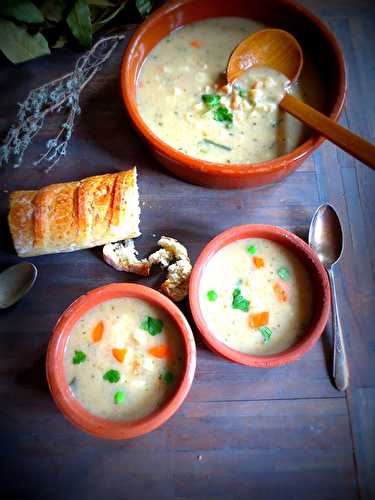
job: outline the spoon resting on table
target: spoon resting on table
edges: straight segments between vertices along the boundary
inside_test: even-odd
[[[285,75],[292,84],[296,82],[300,74],[303,64],[303,55],[301,47],[295,38],[288,32],[278,29],[266,29],[257,32],[243,40],[233,51],[228,62],[226,74],[228,83],[232,83],[249,69],[256,66],[264,66],[272,68]],[[371,168],[375,170],[375,146],[360,137],[300,100],[286,92],[279,104],[280,108],[297,118],[350,154]]]
[[[316,253],[327,272],[330,281],[332,301],[331,300],[333,328],[333,347],[334,351],[333,360],[333,377],[337,388],[343,391],[347,389],[349,382],[349,372],[341,323],[339,316],[334,275],[334,266],[340,260],[343,250],[343,234],[339,216],[331,205],[327,204],[322,204],[316,211],[311,221],[309,233],[309,245]]]
[[[37,276],[37,268],[32,264],[27,262],[23,262],[12,266],[0,273],[0,309],[8,308],[17,302],[25,295],[26,295],[33,285]]]

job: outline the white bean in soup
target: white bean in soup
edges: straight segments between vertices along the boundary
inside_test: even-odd
[[[137,85],[137,103],[140,114],[148,127],[163,141],[174,148],[190,156],[217,163],[255,163],[272,159],[292,151],[309,137],[310,131],[305,125],[280,109],[278,105],[289,82],[283,74],[269,68],[253,68],[232,85],[223,86],[223,76],[229,56],[236,45],[248,35],[267,26],[244,18],[224,17],[196,22],[177,30],[159,42],[149,54],[142,68]],[[309,61],[307,56],[299,82],[287,91],[322,111],[324,102],[323,89],[318,72]]]
[[[200,284],[199,295],[200,307],[205,321],[212,334],[219,340],[233,349],[247,354],[266,355],[281,352],[293,345],[304,332],[312,316],[312,286],[306,270],[297,258],[286,248],[270,240],[259,238],[237,240],[220,249],[209,261],[203,271]]]
[[[96,306],[83,316],[74,326],[68,340],[65,352],[65,373],[74,395],[88,411],[97,416],[115,420],[135,420],[150,414],[164,404],[177,388],[182,376],[184,361],[184,354],[181,337],[170,317],[161,310],[142,300],[124,297],[107,301]]]

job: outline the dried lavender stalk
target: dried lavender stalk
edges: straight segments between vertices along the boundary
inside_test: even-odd
[[[57,79],[47,83],[31,91],[24,102],[20,104],[17,116],[17,122],[11,126],[0,149],[0,167],[4,167],[11,162],[15,168],[21,165],[25,151],[31,143],[33,138],[43,126],[46,116],[54,112],[64,112],[64,120],[58,133],[53,139],[48,140],[46,144],[47,150],[34,165],[41,166],[47,172],[51,170],[61,157],[66,154],[67,146],[73,131],[76,116],[80,114],[81,110],[79,103],[81,92],[109,58],[120,41],[125,38],[125,34],[118,34],[100,39],[89,51],[78,59],[73,71]]]

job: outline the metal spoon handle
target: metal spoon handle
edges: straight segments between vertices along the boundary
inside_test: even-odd
[[[332,299],[332,310],[333,328],[334,346],[333,369],[333,375],[336,387],[340,390],[343,391],[347,389],[349,382],[349,371],[346,354],[343,335],[338,310],[337,300],[334,276],[332,268],[326,270],[330,280]]]

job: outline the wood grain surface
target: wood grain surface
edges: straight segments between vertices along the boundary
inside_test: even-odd
[[[76,297],[97,286],[113,282],[134,281],[156,286],[162,278],[157,272],[147,280],[114,271],[102,262],[99,249],[29,259],[38,266],[39,277],[31,293],[11,309],[0,312],[0,493],[2,499],[152,499],[333,499],[375,499],[374,468],[375,375],[374,298],[375,257],[375,173],[327,142],[303,166],[280,184],[256,190],[217,191],[190,185],[171,177],[152,158],[127,121],[119,94],[118,73],[123,44],[103,71],[85,91],[82,101],[83,110],[66,156],[48,176],[33,169],[32,163],[54,132],[57,120],[51,119],[26,156],[23,168],[0,171],[0,270],[17,261],[7,227],[6,219],[9,190],[37,188],[55,182],[74,180],[98,173],[113,172],[137,165],[142,204],[142,236],[138,243],[141,254],[154,250],[157,236],[164,234],[175,236],[188,246],[193,261],[208,240],[228,226],[251,222],[281,225],[306,238],[309,222],[317,205],[326,201],[334,204],[342,219],[345,235],[345,250],[337,275],[338,296],[351,373],[351,387],[345,395],[335,390],[330,379],[332,341],[329,328],[317,345],[297,363],[277,369],[251,369],[229,363],[206,350],[195,331],[198,348],[197,371],[192,390],[182,408],[163,427],[146,436],[126,442],[102,441],[79,432],[62,417],[51,399],[45,380],[44,361],[47,343],[58,316]],[[375,143],[375,3],[371,0],[307,0],[302,2],[326,21],[338,38],[345,53],[349,79],[349,94],[341,123]],[[24,99],[29,89],[69,71],[78,54],[62,51],[53,56],[14,67],[2,58],[0,76],[0,131],[5,131],[15,116],[16,103]],[[191,322],[186,303],[181,306]]]

